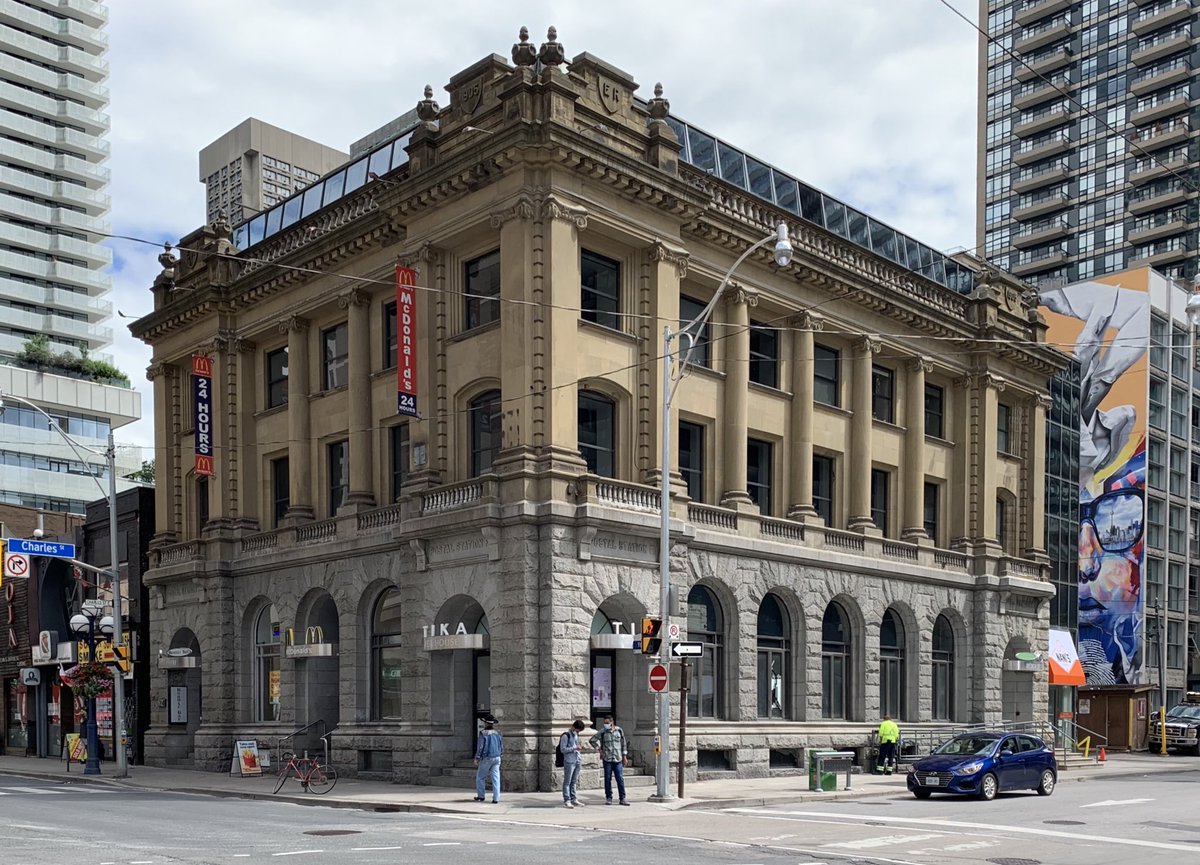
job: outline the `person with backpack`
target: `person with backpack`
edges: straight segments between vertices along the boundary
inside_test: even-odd
[[[557,744],[555,765],[563,769],[563,783],[562,790],[565,808],[574,808],[583,804],[577,800],[577,785],[582,762],[581,753],[584,749],[579,736],[585,725],[583,721],[577,719],[560,737]]]
[[[492,791],[492,803],[498,803],[500,799],[500,764],[503,751],[503,742],[501,732],[495,728],[499,723],[493,715],[482,717],[484,728],[479,732],[474,761],[477,768],[475,802],[485,802],[485,781],[490,780]]]
[[[592,748],[599,748],[604,769],[604,778],[606,805],[612,805],[612,779],[616,777],[620,805],[628,806],[623,775],[623,770],[628,761],[628,740],[621,727],[615,724],[613,715],[606,715],[601,730],[588,741]]]

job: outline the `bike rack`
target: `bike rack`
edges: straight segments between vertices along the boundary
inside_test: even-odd
[[[327,725],[323,719],[318,720],[299,728],[284,736],[277,738],[275,745],[277,754],[281,756],[285,750],[283,746],[285,742],[291,741],[292,745],[290,749],[295,754],[295,741],[298,736],[311,730],[316,730],[318,734],[317,739],[322,743],[324,755],[324,765],[330,765],[330,740],[332,732],[327,729]],[[304,749],[303,755],[307,757],[307,749]]]

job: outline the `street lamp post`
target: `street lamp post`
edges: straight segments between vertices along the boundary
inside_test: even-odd
[[[660,538],[659,561],[660,593],[660,616],[666,629],[670,616],[670,410],[675,391],[686,373],[687,362],[695,343],[695,334],[704,327],[738,267],[756,250],[773,241],[775,262],[781,267],[789,265],[793,252],[786,224],[780,221],[773,233],[752,244],[730,267],[710,301],[696,318],[676,331],[665,325],[662,358],[662,379],[660,487]],[[670,693],[665,688],[658,696],[658,733],[660,745],[656,768],[656,801],[669,800],[670,734]],[[670,639],[663,639],[660,650],[660,662],[669,668],[671,661]],[[684,770],[683,757],[681,753],[678,770],[681,777]],[[673,365],[673,361],[683,347],[680,362]]]
[[[88,465],[88,461],[81,452],[106,457],[108,476],[107,490],[94,473],[90,475],[107,499],[109,515],[110,566],[107,572],[112,599],[112,611],[113,645],[119,657],[122,646],[123,628],[121,590],[119,572],[117,533],[118,529],[116,479],[116,448],[114,436],[110,428],[106,448],[101,451],[77,442],[63,430],[56,420],[39,406],[29,400],[0,391],[0,415],[7,400],[26,406],[43,416],[51,428],[59,434],[83,464]],[[124,739],[125,735],[124,716],[124,680],[119,665],[113,677],[113,715],[115,738],[116,777],[123,778],[129,776]]]
[[[96,662],[96,635],[97,631],[106,636],[111,636],[114,626],[112,616],[100,616],[100,602],[85,601],[81,613],[72,616],[69,624],[72,631],[76,636],[86,639],[89,653],[89,662]],[[86,727],[87,755],[84,770],[84,775],[100,775],[99,746],[96,718],[96,697],[88,694]],[[119,669],[114,676],[114,681],[119,680],[120,674]],[[114,696],[114,722],[116,717]]]

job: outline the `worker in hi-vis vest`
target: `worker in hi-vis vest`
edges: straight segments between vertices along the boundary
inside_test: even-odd
[[[877,764],[875,768],[875,773],[892,774],[896,766],[898,756],[897,751],[900,734],[899,727],[891,718],[889,714],[885,714],[884,718],[879,727],[878,735],[880,744]]]

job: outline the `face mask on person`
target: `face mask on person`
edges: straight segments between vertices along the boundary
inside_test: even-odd
[[[603,730],[607,731],[611,730],[613,725],[610,723],[605,723],[603,726]]]

